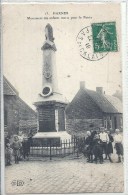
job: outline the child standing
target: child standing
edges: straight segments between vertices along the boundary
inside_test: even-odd
[[[9,143],[6,144],[5,153],[5,163],[7,166],[12,164],[12,148],[11,148]]]
[[[117,129],[116,128],[115,133],[114,139],[116,152],[118,156],[118,163],[122,162],[121,161],[121,157],[123,157],[123,147],[122,143],[123,139],[121,133],[120,135],[120,131],[121,130]]]
[[[16,136],[15,135],[14,140],[12,144],[13,152],[15,160],[15,164],[18,164],[19,163],[20,151],[21,146],[22,147],[21,143],[18,138],[18,136]]]
[[[98,134],[97,133],[94,137],[93,142],[93,153],[95,157],[95,162],[97,163],[98,158],[99,160],[101,165],[102,163],[103,165],[103,156],[102,141],[100,139]]]

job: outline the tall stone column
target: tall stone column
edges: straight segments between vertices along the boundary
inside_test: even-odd
[[[56,62],[55,56],[57,50],[54,41],[53,33],[53,29],[51,25],[47,24],[45,28],[45,37],[46,39],[41,49],[43,53],[42,75],[42,91],[39,95],[39,97],[38,101],[34,103],[36,107],[38,112],[39,128],[38,132],[35,136],[35,138],[42,137],[42,138],[49,137],[60,137],[62,140],[64,136],[65,138],[70,138],[70,135],[66,132],[65,125],[65,108],[67,104],[64,99],[62,94],[59,92],[58,85],[57,75]]]
[[[58,87],[57,74],[56,65],[56,61],[55,57],[56,47],[54,43],[53,32],[53,30],[50,24],[47,24],[45,28],[45,34],[46,40],[43,45],[41,49],[42,49],[43,53],[43,66],[42,71],[43,69],[42,78],[42,83],[43,87],[42,92],[43,97],[47,97],[54,94],[54,93],[58,93]]]

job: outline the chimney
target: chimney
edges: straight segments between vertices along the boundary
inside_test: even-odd
[[[86,88],[85,85],[85,81],[80,81],[80,89],[85,89]]]
[[[103,87],[96,87],[96,91],[98,94],[103,95],[104,94],[103,89]]]

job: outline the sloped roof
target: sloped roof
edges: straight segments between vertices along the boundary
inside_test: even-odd
[[[25,107],[35,114],[36,116],[36,112],[24,101],[19,97],[19,93],[18,92],[6,78],[4,75],[3,80],[3,87],[4,95],[7,95],[18,96],[17,100],[18,104],[20,104],[24,105],[20,107],[24,108],[22,107],[24,106]]]
[[[85,96],[84,94],[87,94],[91,99],[92,100],[93,100],[100,110],[105,113],[122,113],[122,102],[117,98],[116,97],[103,94],[100,94],[95,91],[87,89],[80,89],[76,95],[73,99],[71,103],[70,102],[66,109],[67,110],[71,109],[70,108],[70,106],[71,106],[75,107],[72,105],[77,103],[77,99],[79,99],[79,102],[82,102],[80,103],[83,104],[86,102],[82,99],[86,97]],[[80,110],[81,109],[85,107],[84,105],[82,106],[81,104],[81,106]]]
[[[17,98],[18,104],[20,104],[22,109],[26,108],[27,109],[31,111],[36,117],[37,115],[36,111],[32,109],[29,105],[18,96],[18,100]]]
[[[3,80],[3,89],[4,95],[18,95],[18,92],[6,78],[4,75]]]
[[[123,108],[122,103],[120,99],[114,96],[106,95],[105,96],[110,103],[115,107],[117,111],[122,113],[123,112]]]
[[[116,97],[103,94],[100,94],[95,91],[90,90],[86,89],[85,90],[88,94],[95,102],[101,109],[103,112],[108,113],[122,113],[122,106],[121,101],[117,98]]]

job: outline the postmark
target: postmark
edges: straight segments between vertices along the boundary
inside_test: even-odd
[[[88,27],[83,28],[78,34],[76,38],[77,44],[78,44],[78,48],[80,56],[87,60],[92,61],[96,61],[101,59],[105,57],[108,53],[109,52],[95,52],[94,54],[93,43],[93,39],[92,30],[91,26],[86,26]]]
[[[94,23],[91,25],[92,29],[93,45],[94,52],[114,52],[118,51],[117,39],[116,28],[116,23],[114,22],[105,22],[101,23]]]

